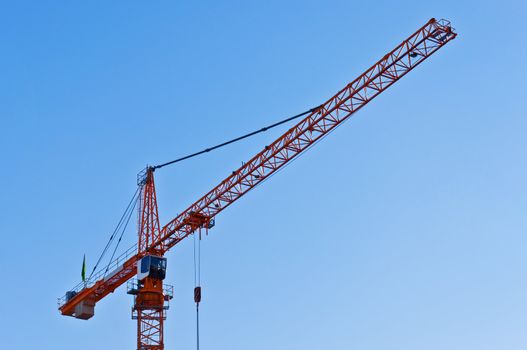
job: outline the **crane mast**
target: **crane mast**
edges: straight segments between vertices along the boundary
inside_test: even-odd
[[[164,349],[163,324],[166,317],[165,312],[168,307],[166,303],[173,295],[164,292],[163,281],[165,276],[164,272],[161,274],[150,274],[142,279],[138,278],[137,282],[133,282],[128,289],[128,293],[134,295],[134,305],[132,311],[132,319],[137,320],[137,349],[146,350]],[[140,196],[140,206],[139,210],[140,216],[138,242],[138,254],[147,251],[154,241],[158,241],[160,237],[160,228],[153,172],[149,167],[139,174],[138,185],[142,186]],[[166,259],[162,259],[164,252],[160,246],[150,250],[146,261],[141,260],[140,264],[146,263],[148,268],[153,263],[149,260],[155,259],[158,264],[165,264],[164,269],[166,268]],[[141,272],[141,265],[139,271]]]
[[[138,243],[112,262],[113,270],[109,273],[99,271],[86,283],[81,283],[59,299],[59,310],[61,314],[83,319],[91,318],[94,314],[94,307],[97,302],[142,271],[142,265],[166,267],[165,253],[183,239],[201,229],[208,229],[214,226],[215,216],[286,165],[290,161],[312,146],[418,65],[457,36],[448,20],[437,20],[432,18],[428,22],[327,101],[313,110],[302,120],[232,173],[219,184],[162,227],[159,223],[154,177],[154,172],[158,167],[148,167],[138,176],[138,185],[141,189],[141,198]],[[131,284],[128,292],[134,295],[133,315],[138,321],[138,349],[163,349],[163,324],[167,302],[172,296],[169,287],[163,287],[164,271],[162,275],[152,274]]]

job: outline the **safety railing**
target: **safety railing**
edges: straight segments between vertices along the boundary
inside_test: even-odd
[[[97,281],[104,279],[107,275],[111,275],[113,271],[117,270],[119,268],[128,260],[133,256],[137,255],[137,244],[134,244],[123,253],[115,259],[111,261],[108,265],[94,273],[85,281],[81,282],[68,291],[65,295],[57,299],[58,307],[60,308],[69,300],[84,289],[92,287]]]
[[[128,281],[127,282],[127,294],[135,295],[138,294],[140,287],[139,283],[137,279],[132,279]],[[165,296],[165,300],[169,300],[173,298],[174,292],[174,288],[172,285],[164,284],[163,282],[163,295]]]

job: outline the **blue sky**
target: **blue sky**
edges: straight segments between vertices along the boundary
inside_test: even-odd
[[[374,2],[332,1],[110,2],[30,1],[2,2],[0,25],[2,36],[0,97],[1,139],[0,229],[4,249],[0,257],[3,279],[0,336],[9,349],[135,349],[135,323],[130,318],[131,297],[121,288],[97,305],[95,317],[87,322],[59,316],[55,300],[79,281],[83,253],[91,268],[135,188],[135,175],[147,164],[158,164],[236,136],[315,106],[328,98],[432,17],[450,19],[460,36],[404,78],[304,156],[221,214],[212,232],[202,243],[202,349],[451,349],[526,349],[526,262],[527,198],[525,64],[527,57],[525,19],[526,6],[521,1],[384,1]],[[161,220],[164,224],[278,135],[286,129],[282,127],[215,153],[155,172]],[[166,325],[166,349],[194,347],[194,325],[192,241],[179,244],[168,255],[168,283],[175,285],[175,295]],[[135,243],[135,231],[127,232],[123,248]]]

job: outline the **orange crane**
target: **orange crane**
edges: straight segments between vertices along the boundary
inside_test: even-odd
[[[163,328],[168,301],[172,298],[172,288],[163,285],[166,269],[165,253],[189,235],[198,234],[213,227],[216,215],[282,168],[293,159],[327,135],[365,105],[438,50],[457,36],[449,21],[431,18],[428,22],[326,102],[306,113],[306,117],[236,170],[220,183],[164,226],[160,226],[154,181],[154,171],[172,162],[148,167],[138,175],[139,211],[138,243],[110,263],[109,267],[98,272],[66,293],[59,301],[60,314],[86,320],[93,316],[96,303],[129,280],[128,293],[135,295],[132,318],[137,319],[137,350],[155,350],[164,349]],[[198,285],[195,290],[195,302],[199,303],[202,291]],[[129,281],[136,276],[138,281]]]

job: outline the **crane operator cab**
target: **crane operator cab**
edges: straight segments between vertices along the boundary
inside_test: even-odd
[[[144,280],[146,277],[150,277],[154,279],[164,280],[166,275],[166,268],[167,260],[166,258],[152,255],[147,255],[140,260],[137,265],[137,279],[140,281]]]

